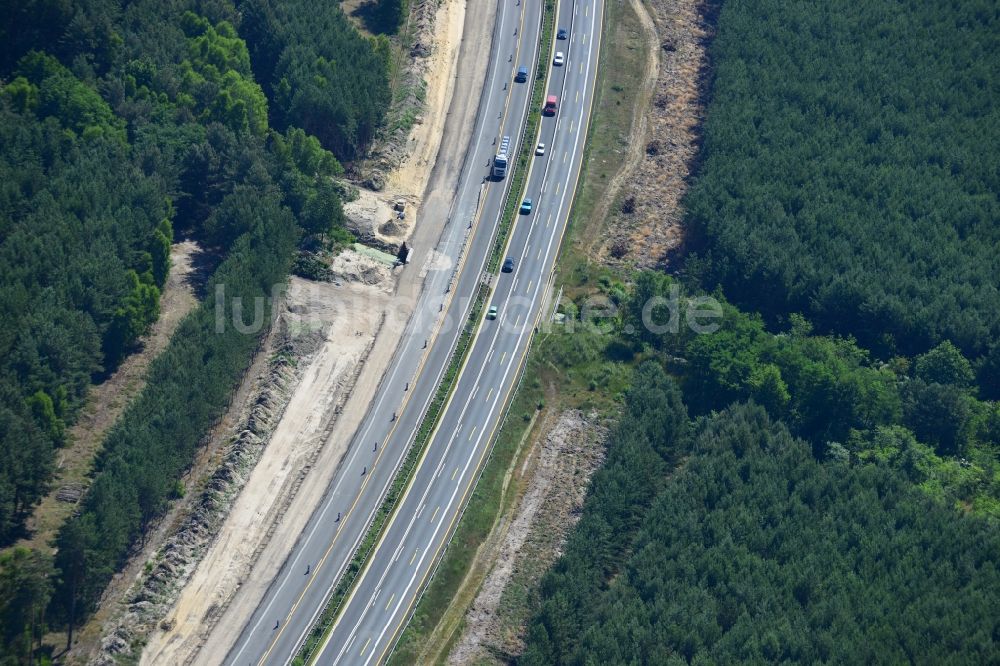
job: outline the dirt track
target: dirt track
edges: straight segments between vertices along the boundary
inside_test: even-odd
[[[161,627],[152,633],[142,657],[142,664],[220,663],[284,559],[287,543],[295,538],[323,494],[392,357],[426,273],[413,266],[414,279],[392,278],[387,285],[371,286],[360,301],[368,313],[393,310],[385,322],[363,321],[365,313],[347,311],[348,328],[327,334],[325,343],[318,349],[261,458],[225,522]],[[463,0],[449,0],[439,7],[435,42],[431,57],[440,59],[428,84],[426,120],[415,127],[413,146],[418,151],[387,179],[395,193],[407,187],[411,200],[424,201],[415,219],[420,219],[421,211],[450,202],[457,186],[458,171],[472,130],[486,59],[459,55],[488,41],[495,5],[486,2],[467,7]],[[432,214],[412,230],[411,244],[432,248],[442,231],[445,216]],[[345,402],[337,397],[344,386],[350,386]],[[347,380],[357,370],[356,382]],[[345,351],[344,336],[351,342]]]
[[[68,445],[59,451],[56,466],[57,471],[49,492],[35,508],[26,525],[31,537],[15,544],[22,547],[50,549],[52,540],[60,526],[77,508],[73,499],[81,496],[90,481],[88,477],[95,457],[107,432],[122,413],[130,400],[141,392],[145,384],[145,374],[151,362],[166,348],[173,333],[184,316],[198,304],[194,292],[199,273],[197,266],[201,251],[193,241],[184,241],[171,246],[171,269],[160,299],[160,315],[148,334],[140,340],[141,350],[128,356],[119,368],[104,381],[89,390],[86,403],[77,422],[67,432]]]
[[[641,21],[650,47],[654,50],[639,97],[642,113],[634,116],[626,162],[616,178],[616,186],[608,189],[610,197],[601,203],[603,212],[609,211],[609,229],[590,250],[595,260],[607,263],[623,262],[642,268],[664,267],[683,244],[682,201],[687,191],[693,163],[698,150],[704,111],[703,99],[707,65],[706,45],[713,33],[710,17],[717,11],[718,0],[631,0]],[[624,199],[630,199],[631,211],[610,209],[619,194]]]
[[[554,423],[544,422],[532,455],[523,464],[531,469],[527,487],[510,521],[503,520],[494,529],[480,553],[488,564],[492,559],[492,565],[464,619],[465,630],[447,657],[447,664],[491,663],[490,655],[521,653],[522,637],[510,625],[510,613],[500,614],[504,594],[510,589],[525,590],[537,584],[541,576],[560,554],[563,542],[578,519],[591,476],[603,459],[606,430],[577,410],[568,410],[558,415]]]

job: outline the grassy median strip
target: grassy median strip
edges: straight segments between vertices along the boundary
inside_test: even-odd
[[[518,158],[513,170],[511,186],[503,210],[503,214],[487,268],[488,272],[496,272],[511,229],[517,216],[527,178],[529,164],[534,154],[535,142],[541,117],[541,110],[550,62],[551,48],[556,6],[555,0],[545,0],[540,39],[541,49],[529,105],[528,117],[519,145]]]
[[[414,441],[351,562],[340,579],[318,620],[310,632],[292,663],[299,666],[308,663],[333,626],[343,604],[372,553],[413,474],[454,386],[471,344],[476,327],[490,293],[489,287],[481,285],[478,290],[467,321],[447,370],[421,423]],[[526,180],[526,171],[533,152],[533,141],[525,142],[524,137],[537,136],[540,119],[540,106],[546,82],[554,21],[555,0],[545,0],[541,38],[542,49],[533,86],[530,111],[522,137],[518,158],[512,174],[513,180],[505,202],[503,214],[488,264],[488,271],[495,272],[512,228]]]
[[[524,375],[488,461],[432,581],[427,586],[389,662],[389,666],[444,663],[464,631],[466,614],[495,561],[480,550],[504,522],[510,524],[527,483],[522,474],[531,449],[527,440],[540,436],[534,430],[548,413],[554,417],[567,409],[579,409],[585,413],[614,414],[618,406],[616,395],[628,381],[628,375],[606,360],[598,337],[584,333],[569,334],[557,327],[536,337],[531,346]],[[592,235],[605,233],[606,219],[592,219],[597,202],[603,197],[612,178],[624,162],[632,115],[632,104],[639,92],[646,52],[642,42],[642,25],[629,3],[606,3],[598,79],[579,186],[557,264],[564,295],[583,296],[605,280],[619,278],[591,260],[587,251]],[[521,570],[509,580],[497,610],[501,635],[514,634],[534,609],[528,572]],[[483,647],[501,663],[513,661],[514,655],[501,652],[503,646],[491,643]],[[601,392],[590,389],[594,383],[605,387]],[[496,541],[486,547],[499,547]]]
[[[305,664],[314,656],[314,652],[331,629],[343,603],[368,560],[413,473],[457,378],[459,370],[471,344],[473,334],[485,300],[486,287],[481,285],[474,302],[468,321],[456,347],[456,351],[421,424],[414,441],[351,562],[340,579],[323,612],[294,659],[292,664]]]

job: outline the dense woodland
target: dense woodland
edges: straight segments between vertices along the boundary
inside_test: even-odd
[[[962,0],[957,2],[816,0],[790,3],[779,0],[734,0],[724,3],[711,53],[713,73],[699,177],[687,201],[689,227],[701,235],[701,272],[708,288],[721,282],[730,298],[774,321],[789,312],[802,312],[820,328],[855,336],[864,346],[883,356],[923,353],[947,338],[972,360],[991,352],[996,366],[1000,336],[1000,201],[1000,153],[994,149],[1000,142],[1000,78],[1000,11],[992,0]]]
[[[745,314],[715,294],[723,309],[717,332],[702,336],[681,325],[676,334],[652,335],[642,323],[642,306],[654,297],[667,298],[678,285],[666,275],[649,272],[638,275],[633,292],[624,304],[620,326],[637,332],[622,337],[636,352],[647,349],[661,353],[684,387],[686,402],[698,415],[721,409],[735,401],[752,400],[789,426],[793,434],[811,442],[816,457],[850,456],[893,463],[929,494],[966,510],[1000,519],[1000,403],[978,399],[972,364],[948,340],[916,358],[897,357],[890,362],[879,362],[850,338],[816,335],[807,320],[792,314],[788,330],[769,332],[760,317]],[[666,323],[670,312],[651,311],[653,324]]]
[[[696,436],[687,435],[677,390],[656,366],[641,368],[628,398],[625,417],[611,437],[606,466],[597,473],[580,522],[566,546],[565,554],[540,585],[540,610],[531,624],[524,664],[747,663],[803,662],[866,663],[987,663],[995,658],[1000,619],[999,535],[977,518],[957,518],[954,512],[917,492],[895,471],[879,465],[854,466],[844,461],[817,462],[807,443],[797,440],[759,406],[737,405],[695,424]],[[668,477],[661,472],[665,464],[683,457],[680,467]]]
[[[388,40],[382,35],[370,42],[358,33],[336,3],[317,3],[306,0],[250,0],[240,6],[244,16],[242,26],[250,46],[254,69],[263,85],[269,89],[273,105],[273,124],[280,129],[296,126],[315,136],[341,160],[356,158],[370,143],[383,120],[391,99],[389,84],[390,53]],[[403,3],[383,3],[396,6],[399,11],[405,11]]]
[[[115,369],[159,315],[159,294],[168,274],[170,243],[179,237],[195,238],[219,265],[202,291],[206,301],[180,325],[167,350],[151,366],[148,385],[108,435],[79,514],[60,531],[55,559],[43,552],[9,549],[0,560],[0,655],[21,664],[49,629],[70,627],[88,616],[108,580],[178,490],[177,483],[207,428],[222,413],[265,328],[244,334],[230,324],[217,333],[217,313],[231,322],[233,297],[266,297],[286,278],[297,243],[344,237],[341,189],[331,178],[343,173],[339,159],[357,158],[371,142],[389,104],[389,44],[385,38],[361,38],[336,5],[286,2],[211,0],[50,2],[43,0],[0,8],[0,367],[0,545],[9,545],[22,534],[24,519],[48,486],[56,453],[83,402],[89,385]],[[215,305],[215,285],[224,285],[226,300]]]
[[[535,593],[523,664],[752,663],[994,663],[1000,642],[1000,328],[997,121],[998,10],[994,3],[966,0],[954,3],[732,0],[723,4],[711,53],[712,80],[697,179],[686,201],[690,246],[683,286],[661,272],[600,279],[600,288],[620,310],[602,333],[566,335],[553,362],[599,378],[621,372],[607,366],[648,358],[634,374],[604,467],[594,476],[582,516],[561,557]],[[643,311],[652,296],[670,299],[676,289],[684,313],[692,295],[712,295],[722,306],[716,332],[695,335],[682,320],[676,331],[654,334],[643,324],[644,315],[661,325],[671,321],[669,304]],[[580,309],[570,304],[563,309],[576,324]]]
[[[729,0],[720,13],[700,171],[686,203],[696,256],[688,261],[689,288],[714,291],[725,313],[718,333],[653,335],[641,325],[643,304],[674,286],[667,276],[644,272],[606,290],[622,311],[610,335],[566,335],[570,353],[604,354],[616,364],[642,357],[623,414],[564,555],[539,589],[524,663],[658,663],[699,661],[990,662],[998,653],[1000,458],[1000,343],[997,76],[1000,11],[986,0],[953,3]],[[390,101],[389,42],[359,36],[336,5],[274,0],[36,1],[0,7],[0,545],[11,545],[51,478],[53,462],[91,383],[114,369],[155,321],[172,239],[194,237],[220,261],[200,307],[182,323],[166,351],[151,367],[149,385],[109,433],[80,513],[58,535],[56,555],[19,548],[0,553],[0,663],[25,663],[51,628],[73,628],[91,613],[105,585],[171,498],[206,428],[221,414],[259,339],[228,327],[216,334],[215,284],[224,284],[228,297],[268,296],[287,273],[297,243],[342,233],[341,192],[330,178],[370,146]],[[403,26],[406,2],[380,0],[375,18],[389,33]]]
[[[100,96],[50,57],[35,52],[22,62],[17,79],[0,91],[0,179],[3,183],[0,224],[0,390],[5,395],[0,408],[0,543],[8,540],[45,488],[55,448],[63,444],[65,427],[81,404],[93,376],[116,365],[158,315],[159,290],[167,276],[171,231],[167,200],[162,185],[144,175],[130,160],[123,126]]]

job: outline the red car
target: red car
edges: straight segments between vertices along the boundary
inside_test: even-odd
[[[557,109],[558,103],[556,95],[549,95],[546,99],[545,104],[542,111],[543,115],[555,115]]]

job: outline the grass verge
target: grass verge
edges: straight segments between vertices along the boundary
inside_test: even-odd
[[[487,267],[488,272],[495,272],[507,243],[507,238],[517,216],[528,173],[529,163],[533,156],[535,144],[534,138],[538,136],[539,125],[541,118],[541,106],[548,74],[555,16],[555,0],[545,0],[540,38],[541,47],[530,100],[527,120],[519,142],[518,155],[512,175],[512,181],[504,206],[499,228]],[[528,137],[533,137],[529,142]]]
[[[475,329],[490,290],[484,286],[480,286],[473,303],[468,320],[456,346],[456,351],[417,432],[415,439],[352,560],[338,582],[323,611],[293,661],[296,665],[308,663],[325,637],[330,632],[344,602],[371,554],[412,476],[448,399],[471,344]],[[495,271],[516,215],[516,204],[525,185],[525,172],[533,149],[523,141],[523,137],[537,135],[540,118],[540,105],[548,70],[548,57],[540,58],[532,93],[533,111],[529,113],[522,138],[518,161],[515,167],[503,214],[488,264],[488,270]],[[550,51],[553,31],[555,0],[547,0],[544,7],[541,41],[543,54]]]
[[[628,384],[629,368],[611,360],[606,337],[588,328],[570,334],[558,329],[539,338],[532,345],[522,382],[515,395],[489,459],[443,557],[388,663],[398,666],[420,662],[442,663],[461,634],[462,618],[490,567],[474,569],[477,553],[501,517],[515,509],[526,484],[516,472],[531,453],[531,446],[519,446],[523,440],[543,434],[531,430],[543,419],[531,418],[534,412],[575,408],[607,414],[617,412],[620,394]],[[628,2],[609,2],[606,6],[600,67],[583,169],[559,263],[566,278],[560,281],[569,299],[595,289],[612,291],[619,276],[605,267],[591,262],[582,247],[592,234],[602,232],[608,220],[592,218],[593,205],[606,194],[611,177],[623,164],[632,121],[632,109],[642,78],[645,56],[642,25]],[[509,600],[505,598],[500,610],[510,616],[506,624],[515,625],[529,614],[530,597]],[[540,109],[541,95],[533,103],[533,109]],[[517,204],[516,199],[507,206],[511,212]]]

